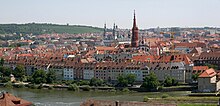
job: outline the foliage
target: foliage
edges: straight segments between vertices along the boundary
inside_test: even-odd
[[[127,88],[123,88],[122,91],[123,92],[129,92],[131,91]]]
[[[134,81],[135,83],[136,75],[132,74],[128,74],[126,75],[122,75],[118,76],[118,82],[117,86],[125,87],[129,85],[127,84],[129,84],[133,85]]]
[[[68,90],[75,91],[79,91],[79,87],[75,84],[70,84],[70,87],[69,85]]]
[[[81,80],[77,82],[77,85],[81,86],[84,85],[90,85],[90,81],[82,80]]]
[[[34,89],[37,89],[37,86],[34,84],[30,84],[29,83],[28,88]]]
[[[114,88],[109,91],[111,92],[116,92],[116,89]]]
[[[69,86],[70,85],[75,83],[75,81],[71,80],[63,80],[62,83],[59,84],[63,84],[64,82],[64,84]]]
[[[120,75],[120,77],[119,75],[117,79],[118,83],[117,86],[123,87],[127,87],[128,85],[128,81],[124,76]]]
[[[93,77],[90,81],[90,84],[88,85],[93,86],[100,86],[105,82],[101,79],[98,79]]]
[[[142,101],[147,102],[148,102],[149,98],[148,96],[144,96],[144,100]]]
[[[38,89],[42,89],[43,88],[43,84],[41,84],[36,88]]]
[[[0,60],[0,66],[3,66],[4,62],[4,59],[2,57]]]
[[[20,78],[19,79],[23,77],[23,75],[27,74],[25,73],[25,69],[23,65],[17,65],[15,69],[13,70],[13,74],[16,78]]]
[[[161,91],[163,88],[163,86],[159,86],[158,89],[158,91]]]
[[[150,91],[152,91],[157,90],[157,89],[160,84],[155,74],[154,73],[150,73],[149,75],[145,77],[143,84],[140,86]]]
[[[160,97],[162,98],[166,98],[170,96],[168,94],[164,94]]]
[[[23,84],[18,84],[14,86],[17,88],[25,88],[25,85]]]
[[[11,82],[7,82],[4,86],[4,87],[9,88],[13,88],[13,84]]]
[[[49,70],[47,74],[46,75],[46,79],[47,83],[51,84],[52,83],[56,80],[56,75],[54,71],[53,70]]]
[[[41,24],[33,23],[30,23],[26,24],[0,24],[0,34],[11,34],[16,33],[18,35],[23,34],[23,35],[27,34],[31,34],[36,35],[48,33],[68,33],[72,34],[77,33],[86,33],[97,32],[101,32],[102,30],[101,28],[97,28],[88,26],[84,26],[68,25],[63,25],[47,24]]]
[[[5,76],[9,77],[12,71],[13,70],[8,67],[2,66],[0,66],[0,73],[2,73],[2,76]]]
[[[48,89],[50,90],[54,89],[53,86],[49,86]]]
[[[32,79],[32,83],[40,84],[41,83],[45,83],[46,81],[46,74],[44,70],[38,70],[34,72],[32,76],[33,80]]]
[[[128,79],[128,84],[131,84],[133,86],[134,81],[135,83],[136,75],[134,74],[127,74],[126,77],[127,81]]]
[[[193,81],[197,81],[199,74],[197,73],[195,74],[193,74],[192,77]]]
[[[10,81],[10,78],[8,77],[2,77],[1,80],[2,83],[5,83]]]
[[[165,87],[175,86],[178,85],[178,82],[173,78],[169,76],[167,76],[163,83]]]
[[[88,85],[86,85],[82,87],[82,90],[85,91],[90,91],[91,89],[92,88]]]

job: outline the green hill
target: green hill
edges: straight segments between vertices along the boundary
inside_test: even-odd
[[[48,33],[67,33],[71,34],[84,33],[101,32],[103,30],[100,28],[88,26],[72,25],[65,25],[49,24],[42,24],[34,23],[30,23],[28,24],[0,24],[0,34],[14,34],[12,33],[21,34],[19,33],[26,34],[31,34],[31,33],[35,35],[43,34]]]

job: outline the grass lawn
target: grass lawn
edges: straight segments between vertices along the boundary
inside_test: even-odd
[[[176,106],[217,106],[217,104],[179,104]]]
[[[219,97],[190,97],[186,96],[180,97],[174,97],[168,96],[170,97],[162,98],[152,98],[147,101],[147,102],[151,103],[155,103],[170,104],[178,104],[178,106],[216,106],[218,103]]]

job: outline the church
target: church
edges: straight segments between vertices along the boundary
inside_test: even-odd
[[[149,52],[150,48],[150,43],[148,43],[144,37],[143,35],[140,40],[139,34],[139,30],[136,23],[136,15],[134,10],[133,25],[133,26],[131,30],[131,36],[130,34],[130,30],[122,32],[114,22],[113,28],[110,33],[106,26],[106,24],[104,24],[103,42],[103,44],[106,46],[120,45],[118,44],[128,45],[130,45],[126,47],[132,48],[130,49],[135,50],[141,51],[147,53],[145,52]]]
[[[139,40],[139,30],[136,23],[136,19],[135,12],[134,13],[133,23],[132,34],[131,43],[131,47],[137,50],[140,50],[145,52],[149,52],[150,46],[150,44],[146,42],[146,39],[145,41],[144,36],[141,37],[143,38]]]

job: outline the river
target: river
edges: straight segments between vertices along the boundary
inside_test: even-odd
[[[106,100],[110,100],[129,101],[143,101],[143,97],[146,96],[151,97],[149,98],[160,97],[164,93],[156,92],[141,93],[135,92],[131,93],[115,92],[94,91],[88,91],[76,92],[64,90],[52,90],[38,89],[18,88],[11,89],[5,88],[0,88],[0,91],[6,91],[16,96],[32,102],[37,106],[79,106],[81,102],[85,101],[87,99],[91,99]],[[186,96],[188,92],[186,91],[177,92],[166,92],[171,96]]]

